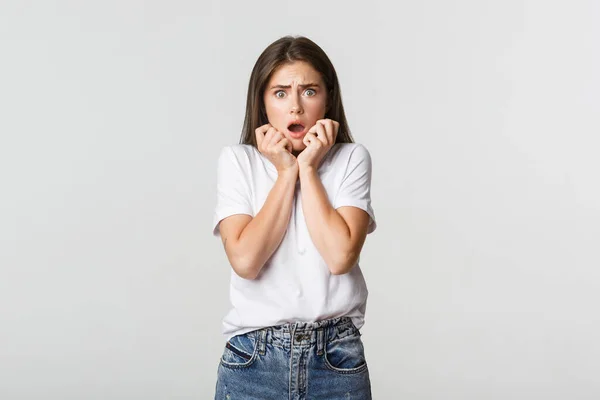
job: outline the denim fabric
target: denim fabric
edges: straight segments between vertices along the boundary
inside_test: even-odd
[[[215,400],[306,400],[321,399],[326,400],[371,399],[370,379],[360,332],[348,316],[315,322],[298,322],[264,328],[232,337],[226,344],[218,368]]]

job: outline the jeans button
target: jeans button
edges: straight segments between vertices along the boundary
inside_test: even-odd
[[[299,334],[297,335],[296,336],[296,341],[300,342],[301,340],[302,342],[303,336],[304,335]]]

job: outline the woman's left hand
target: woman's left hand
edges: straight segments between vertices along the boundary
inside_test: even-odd
[[[317,170],[326,154],[336,141],[337,134],[339,127],[339,122],[329,119],[323,119],[317,121],[315,125],[311,127],[303,139],[304,143],[307,147],[298,155],[297,160],[300,170],[308,168],[313,168]]]

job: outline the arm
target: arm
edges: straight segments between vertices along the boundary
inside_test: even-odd
[[[220,223],[220,228],[222,240],[229,262],[236,273],[241,277],[247,279],[255,279],[266,262],[270,258],[281,242],[286,231],[291,214],[297,176],[297,172],[293,171],[289,173],[283,173],[279,175],[263,206],[253,219],[250,215],[241,214],[233,215],[224,219]]]
[[[312,168],[305,168],[300,170],[300,179],[302,187],[302,202],[304,214],[310,236],[316,247],[328,266],[332,275],[346,274],[357,262],[367,234],[367,228],[371,217],[362,209],[350,206],[334,209],[330,203],[325,190],[316,170]]]

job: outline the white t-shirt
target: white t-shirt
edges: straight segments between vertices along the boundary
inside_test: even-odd
[[[234,336],[265,327],[298,321],[309,322],[344,316],[350,317],[358,329],[363,325],[368,293],[364,278],[358,263],[346,274],[332,275],[310,237],[302,209],[301,186],[298,177],[290,220],[282,242],[263,267],[257,278],[253,280],[240,278],[231,267],[230,300],[233,307],[224,317],[222,332],[227,341]],[[217,202],[213,223],[213,236],[220,237],[219,222],[226,217],[236,214],[256,215],[262,207],[278,176],[276,167],[252,145],[237,144],[224,147],[219,154],[217,180]],[[330,148],[318,170],[319,175],[333,208],[352,206],[365,210],[371,217],[368,234],[376,229],[375,215],[371,206],[370,192],[372,167],[370,154],[364,145],[355,143],[337,143]]]

